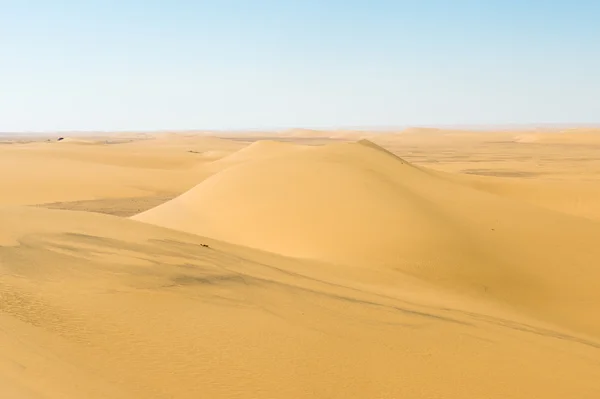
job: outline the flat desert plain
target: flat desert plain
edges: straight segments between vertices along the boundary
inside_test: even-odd
[[[0,397],[9,399],[184,398],[420,398],[424,399],[481,398],[600,398],[600,130],[584,129],[474,132],[415,128],[396,132],[334,131],[132,133],[59,136],[8,136],[0,138]]]

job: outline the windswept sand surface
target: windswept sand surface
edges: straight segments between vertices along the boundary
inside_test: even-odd
[[[231,133],[218,138],[202,133],[67,138],[61,141],[14,142],[0,146],[0,398],[427,398],[600,398],[600,199],[600,144],[595,144],[595,132],[465,132],[413,129],[397,133],[288,131],[257,142]]]

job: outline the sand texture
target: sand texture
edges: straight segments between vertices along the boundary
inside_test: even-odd
[[[139,398],[557,398],[600,398],[600,384],[600,133],[593,130],[473,132],[415,128],[396,132],[290,130],[281,132],[230,133],[186,132],[115,134],[3,140],[0,146],[0,398],[20,399]]]

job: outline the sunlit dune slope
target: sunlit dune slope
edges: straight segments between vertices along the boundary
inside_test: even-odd
[[[138,398],[355,398],[414,397],[426,399],[472,397],[526,399],[534,397],[595,399],[600,395],[597,338],[522,315],[494,302],[492,286],[488,297],[476,301],[406,275],[381,270],[299,261],[129,220],[98,214],[23,208],[0,208],[0,397],[13,399]],[[595,303],[591,299],[578,305],[593,319]],[[573,299],[564,303],[574,310],[573,300],[583,299],[572,291]],[[575,275],[584,271],[571,264],[570,272]],[[564,279],[565,286],[571,286],[575,280]],[[556,273],[551,264],[544,273]],[[515,292],[526,287],[513,285]],[[593,279],[593,273],[579,277]],[[576,287],[585,293],[584,283]]]
[[[410,164],[369,142],[364,142],[316,147],[302,147],[281,157],[256,158],[224,169],[177,198],[134,217],[138,220],[288,256],[377,269],[394,270],[461,293],[488,297],[544,319],[594,334],[600,333],[600,320],[588,316],[589,303],[600,304],[600,295],[596,282],[600,274],[595,262],[600,256],[597,239],[600,235],[600,224],[476,190]]]

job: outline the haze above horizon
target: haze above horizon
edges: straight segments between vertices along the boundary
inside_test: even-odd
[[[225,129],[305,127],[441,125],[600,124],[600,50],[600,31],[596,27],[600,12],[600,3],[593,1],[453,1],[326,1],[224,0],[220,2],[115,0],[78,2],[0,0],[0,132]]]

